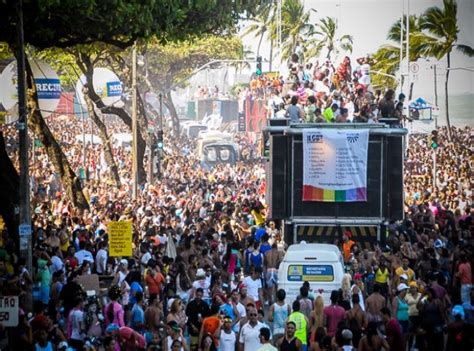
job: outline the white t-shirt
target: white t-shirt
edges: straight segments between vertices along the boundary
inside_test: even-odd
[[[242,303],[238,302],[236,306],[236,308],[240,316],[240,318],[242,318],[246,317],[246,311],[245,307]],[[236,323],[233,328],[233,331],[237,333],[239,332],[240,328],[240,323]]]
[[[107,266],[107,251],[103,249],[101,249],[97,252],[96,259],[96,267],[97,273],[102,274],[106,272]]]
[[[244,278],[243,282],[247,287],[247,294],[251,297],[256,301],[259,301],[259,289],[263,288],[262,287],[262,284],[261,279],[257,278],[256,280],[253,280],[251,276],[248,276]]]
[[[209,294],[210,280],[206,279],[200,279],[202,280],[197,280],[192,283],[192,287],[195,289],[202,288],[203,290],[203,299],[210,299]]]
[[[231,331],[229,332],[231,333],[227,333],[223,330],[221,330],[220,338],[219,343],[219,350],[222,351],[235,351],[236,347],[235,346],[236,340],[236,336],[235,332]]]
[[[84,318],[84,314],[81,310],[75,309],[70,313],[69,317],[71,320],[71,339],[78,340],[83,340],[84,336],[81,333],[81,322],[83,322]]]
[[[259,322],[253,327],[250,324],[248,321],[242,328],[240,333],[239,342],[245,345],[243,351],[255,351],[259,349],[262,345],[259,339],[260,329],[266,326],[263,323]]]

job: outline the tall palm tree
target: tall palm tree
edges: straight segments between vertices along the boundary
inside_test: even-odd
[[[448,89],[451,64],[451,52],[455,49],[461,53],[471,57],[474,56],[474,48],[470,46],[458,43],[458,36],[459,28],[457,24],[457,4],[455,0],[443,0],[443,9],[436,6],[428,8],[423,14],[421,19],[420,26],[423,32],[418,35],[420,43],[420,49],[423,54],[440,60],[446,57],[447,67],[445,77],[445,98],[446,120],[448,131],[448,137],[450,141],[452,137],[449,110],[449,106]]]
[[[400,69],[400,42],[405,49],[406,44],[406,37],[404,36],[401,42],[401,20],[397,20],[390,28],[387,35],[387,39],[394,43],[381,46],[373,56],[375,63],[372,67],[373,70],[382,73],[379,75],[374,75],[374,86],[389,87],[396,88],[396,79],[388,77],[391,76],[395,76]],[[409,62],[416,61],[423,56],[420,50],[420,18],[415,15],[409,15],[409,22],[410,33],[409,40]],[[409,100],[411,99],[414,83],[412,81],[409,88]],[[403,16],[403,23],[406,24],[407,20],[407,16]],[[403,88],[404,78],[402,75],[400,83]]]
[[[340,50],[352,53],[353,47],[353,37],[350,35],[343,35],[338,38],[336,37],[337,33],[337,24],[336,19],[328,16],[321,19],[316,34],[318,34],[322,37],[319,45],[328,50],[327,51],[326,59],[331,61],[331,56],[333,52],[338,54]]]
[[[304,44],[303,40],[305,40],[314,33],[314,26],[310,22],[310,14],[313,10],[305,11],[303,2],[300,0],[283,0],[281,16],[282,20],[281,27],[282,45],[281,51],[282,55],[282,61],[287,60],[294,52],[297,45],[300,41],[304,48]],[[276,26],[272,26],[272,35],[276,37]]]

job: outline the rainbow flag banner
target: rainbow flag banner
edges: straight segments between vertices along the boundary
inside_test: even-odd
[[[369,130],[365,129],[344,129],[340,130],[330,129],[304,129],[303,134],[303,201],[338,202],[362,202],[367,201],[367,158],[368,152]]]

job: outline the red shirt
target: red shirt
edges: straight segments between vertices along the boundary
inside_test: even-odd
[[[328,336],[332,337],[333,336],[334,336],[337,330],[337,327],[340,321],[342,321],[345,317],[345,311],[343,307],[336,305],[331,305],[324,308],[323,313],[326,319],[327,331]]]
[[[155,294],[159,295],[160,293],[161,285],[164,281],[165,279],[161,273],[157,272],[154,277],[150,272],[146,276],[145,281],[148,287],[148,290],[149,294]]]
[[[399,323],[394,319],[390,319],[387,323],[385,327],[386,329],[386,333],[387,337],[389,340],[390,350],[393,351],[404,351],[403,337]]]
[[[471,266],[469,262],[465,262],[467,263],[463,263],[459,264],[458,270],[461,284],[463,285],[468,284],[472,284],[472,273]]]

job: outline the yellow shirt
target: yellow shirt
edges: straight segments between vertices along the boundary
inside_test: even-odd
[[[395,275],[396,273],[398,280],[402,274],[406,274],[408,278],[408,282],[410,282],[413,280],[414,280],[415,273],[414,272],[411,268],[409,268],[406,270],[404,270],[402,266],[399,266],[395,271]]]
[[[385,284],[388,282],[389,275],[389,271],[387,267],[386,266],[384,271],[382,271],[380,267],[376,270],[375,275],[375,281],[376,283]]]

